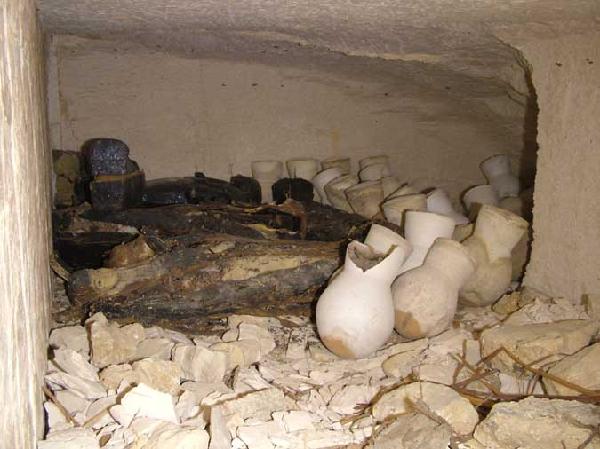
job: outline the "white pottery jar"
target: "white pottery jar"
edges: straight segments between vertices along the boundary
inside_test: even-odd
[[[514,175],[511,171],[510,161],[508,155],[504,154],[495,155],[481,163],[480,167],[483,173],[488,180],[489,184],[493,186],[499,197],[502,198],[513,196],[518,196],[520,191],[520,183],[518,177]]]
[[[399,276],[392,285],[392,292],[395,310],[395,330],[404,337],[414,339],[438,335],[450,327],[457,308],[459,290],[475,269],[475,262],[464,247],[458,242],[449,239],[439,238],[433,244],[421,266]]]
[[[253,161],[251,165],[252,177],[258,181],[261,187],[261,199],[263,203],[268,203],[273,201],[272,190],[272,185],[283,176],[283,164],[281,161],[269,160],[264,161]]]
[[[427,211],[433,212],[453,218],[457,225],[469,223],[469,219],[462,214],[454,210],[450,199],[446,191],[440,188],[436,188],[427,195]]]
[[[405,257],[405,248],[395,247],[388,255],[383,258],[370,247],[357,241],[353,241],[348,246],[344,266],[332,278],[316,304],[316,324],[318,333],[325,346],[336,355],[346,358],[359,358],[366,357],[386,343],[393,331],[394,323],[394,309],[390,285],[396,277]]]
[[[487,204],[493,206],[497,206],[499,203],[499,199],[497,193],[491,185],[479,185],[471,188],[464,193],[463,198],[463,202],[467,210],[471,212],[476,204],[481,205]]]
[[[399,226],[403,225],[405,211],[412,210],[422,211],[426,210],[427,204],[426,194],[410,194],[396,197],[387,200],[381,205],[386,220]]]
[[[510,287],[512,275],[512,270],[511,252],[519,241],[528,230],[528,223],[522,218],[506,210],[487,205],[481,207],[477,218],[473,234],[462,243],[476,261],[476,270],[463,287],[460,294],[461,303],[478,306],[483,306],[491,304],[501,297]]]
[[[345,194],[345,190],[359,183],[358,177],[353,175],[345,175],[334,179],[325,185],[324,190],[330,204],[334,207],[350,213],[354,213]]]
[[[323,170],[334,168],[338,168],[342,171],[342,175],[347,175],[351,173],[351,162],[350,158],[332,158],[321,161],[321,166]]]
[[[324,169],[311,179],[311,181],[320,199],[322,204],[331,205],[324,190],[324,187],[330,182],[338,177],[342,176],[342,170],[338,168],[330,168],[328,169]]]
[[[370,229],[365,239],[364,243],[372,248],[376,252],[380,254],[386,254],[396,247],[402,247],[406,257],[412,250],[410,244],[399,234],[384,226],[377,224],[372,224]]]
[[[374,163],[367,166],[359,171],[359,177],[362,182],[379,180],[385,177],[390,176],[390,171],[388,165],[384,163]]]
[[[383,193],[381,183],[378,181],[371,181],[358,184],[349,188],[345,192],[348,200],[353,211],[357,214],[369,219],[380,213],[380,206],[383,199]]]
[[[454,220],[446,216],[430,212],[416,211],[408,211],[405,213],[404,232],[404,236],[411,245],[413,250],[401,269],[402,273],[420,266],[423,262],[429,250],[437,238],[451,239],[455,226]]]
[[[320,162],[315,159],[295,159],[286,161],[287,170],[290,178],[301,178],[309,181],[314,178],[319,171],[320,166]]]
[[[364,158],[359,161],[359,170],[361,170],[369,166],[369,165],[378,164],[383,164],[389,166],[389,159],[387,155],[375,155],[377,156],[372,156]]]

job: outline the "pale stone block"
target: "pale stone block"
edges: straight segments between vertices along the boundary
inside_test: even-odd
[[[374,404],[372,411],[373,417],[378,421],[382,421],[391,415],[397,415],[410,412],[413,404],[421,401],[428,407],[430,411],[446,421],[451,427],[453,431],[460,435],[466,435],[471,433],[478,421],[478,416],[475,409],[468,400],[462,397],[455,390],[443,385],[426,382],[416,382],[404,385],[382,395],[380,399]]]
[[[138,417],[144,417],[177,423],[178,421],[175,411],[171,395],[154,389],[144,384],[139,384],[124,395],[121,401],[121,405]]]
[[[115,322],[106,324],[103,320],[93,321],[89,326],[91,342],[92,358],[92,364],[97,367],[101,368],[109,365],[118,364],[129,362],[135,358],[137,346],[140,341],[144,339],[144,328],[138,323],[120,327]]]
[[[53,329],[50,334],[49,341],[50,346],[55,349],[70,349],[88,357],[90,349],[89,345],[88,334],[85,328],[81,326],[67,326],[65,327]]]
[[[221,382],[224,376],[227,368],[227,357],[225,353],[220,351],[214,351],[195,345],[187,345],[177,344],[173,350],[173,361],[181,367],[183,379],[204,382]]]
[[[527,364],[536,363],[543,366],[576,352],[587,345],[598,330],[598,323],[587,320],[566,320],[554,323],[529,324],[523,325],[505,325],[485,330],[482,334],[480,339],[482,346],[482,355],[486,356],[503,347],[509,351],[523,362]],[[496,368],[504,372],[511,373],[515,365],[514,361],[503,352],[491,360],[491,364]]]
[[[93,382],[99,382],[98,373],[98,368],[94,367],[79,353],[71,349],[56,349],[54,353],[53,363],[61,370],[67,373]]]
[[[474,434],[474,438],[488,449],[520,448],[535,449],[574,449],[581,448],[591,435],[595,433],[600,423],[600,407],[575,401],[555,400],[536,398],[527,398],[517,402],[505,402],[494,405],[490,413],[477,427]],[[589,443],[589,448],[598,448],[598,442],[597,437]]]

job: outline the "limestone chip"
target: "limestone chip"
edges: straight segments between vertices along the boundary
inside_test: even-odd
[[[151,358],[163,360],[170,360],[172,350],[175,344],[169,338],[163,337],[158,338],[147,338],[139,343],[136,349],[135,360],[147,358]]]
[[[139,384],[124,395],[121,401],[121,405],[129,412],[135,416],[144,417],[176,423],[178,422],[173,403],[172,398],[169,394],[158,391],[144,384]]]
[[[90,364],[81,354],[71,349],[58,349],[54,351],[54,357],[53,362],[58,368],[67,373],[94,382],[99,381],[98,374],[98,369]]]
[[[39,441],[37,447],[39,449],[99,449],[99,443],[96,438],[95,434],[91,429],[79,428],[72,428],[74,429],[69,429],[52,432],[47,435],[46,440]]]
[[[415,406],[420,400],[428,407],[430,411],[447,422],[455,433],[462,435],[470,434],[479,420],[475,409],[468,400],[460,396],[457,392],[446,386],[427,382],[414,382],[399,387],[382,395],[378,401],[374,404],[372,412],[374,418],[378,421],[384,421],[388,416],[402,414],[416,410]]]
[[[600,390],[600,343],[596,343],[570,356],[566,357],[550,368],[548,372],[553,375],[561,379],[572,383],[589,390]],[[548,378],[544,378],[544,383],[550,395],[578,395],[582,393],[569,388]]]
[[[58,386],[64,389],[68,389],[82,397],[82,398],[93,399],[104,397],[107,395],[106,389],[104,387],[100,382],[93,382],[76,376],[61,372],[45,375],[46,382],[53,386]]]
[[[485,330],[481,335],[482,355],[485,357],[504,347],[524,363],[529,364],[535,363],[545,365],[562,358],[567,355],[573,354],[588,344],[598,329],[598,324],[587,320],[567,320],[559,322],[550,323],[519,325],[504,325]],[[506,354],[502,352],[491,359],[492,366],[504,372],[512,372],[515,368],[515,362]]]
[[[177,364],[171,361],[148,359],[143,359],[132,364],[134,377],[137,383],[143,383],[155,389],[172,395],[176,395],[180,389],[181,370]]]
[[[449,447],[450,440],[452,432],[448,425],[437,423],[425,415],[410,413],[398,417],[395,421],[385,428],[376,436],[371,444],[367,447],[373,449],[445,449]]]
[[[522,448],[533,449],[575,449],[583,447],[585,442],[594,434],[600,423],[600,407],[575,401],[569,401],[554,399],[527,398],[517,402],[506,402],[495,404],[490,413],[477,427],[474,434],[475,439],[488,449]],[[600,447],[600,440],[597,434],[585,447],[591,449]]]
[[[116,390],[123,381],[129,384],[132,384],[137,382],[136,376],[131,365],[127,364],[120,365],[111,365],[101,370],[99,376],[102,383],[108,390]]]
[[[84,355],[89,356],[89,350],[90,352],[87,330],[81,326],[65,326],[67,327],[57,328],[52,331],[49,338],[49,343],[52,348],[59,349],[70,349]]]
[[[101,320],[92,322],[89,326],[90,330],[92,357],[92,364],[97,367],[101,368],[109,365],[129,362],[135,358],[138,343],[144,339],[144,329],[141,325],[137,323],[121,327],[115,322],[106,324]]]
[[[215,351],[196,345],[177,344],[173,350],[173,361],[181,367],[183,379],[202,382],[221,382],[228,366],[227,354],[221,351]]]

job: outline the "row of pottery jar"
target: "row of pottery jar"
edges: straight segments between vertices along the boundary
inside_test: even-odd
[[[286,166],[289,178],[301,178],[310,181],[322,170],[326,170],[335,168],[343,174],[350,173],[350,158],[326,160],[321,162],[315,159],[294,159],[286,161]],[[261,187],[262,197],[262,202],[271,202],[273,199],[271,190],[271,186],[278,180],[284,176],[284,166],[283,162],[274,160],[265,160],[263,161],[254,161],[251,165],[252,177],[258,181]]]
[[[395,329],[403,337],[413,339],[437,335],[450,327],[459,301],[472,305],[482,306],[492,303],[508,290],[511,280],[511,251],[527,230],[528,222],[509,211],[485,204],[479,212],[473,234],[462,243],[452,239],[455,223],[454,218],[432,212],[420,211],[406,211],[404,237],[381,225],[373,224],[364,242],[353,241],[348,245],[344,266],[334,274],[317,303],[316,322],[319,335],[326,347],[340,357],[359,358],[367,356],[385,344]]]

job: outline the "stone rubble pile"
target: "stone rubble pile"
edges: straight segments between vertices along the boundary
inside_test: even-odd
[[[130,324],[121,326],[99,313],[89,318],[84,325],[55,328],[50,335],[51,352],[45,377],[47,436],[37,444],[39,449],[226,449],[323,448],[334,447],[475,449],[516,447],[536,449],[600,447],[600,373],[596,363],[600,360],[599,323],[591,312],[591,305],[574,304],[561,299],[521,293],[506,295],[493,307],[459,308],[453,326],[438,336],[407,341],[395,333],[382,348],[364,359],[339,359],[322,345],[311,322],[299,317],[274,318],[232,315],[222,333],[190,337],[167,329]]]

